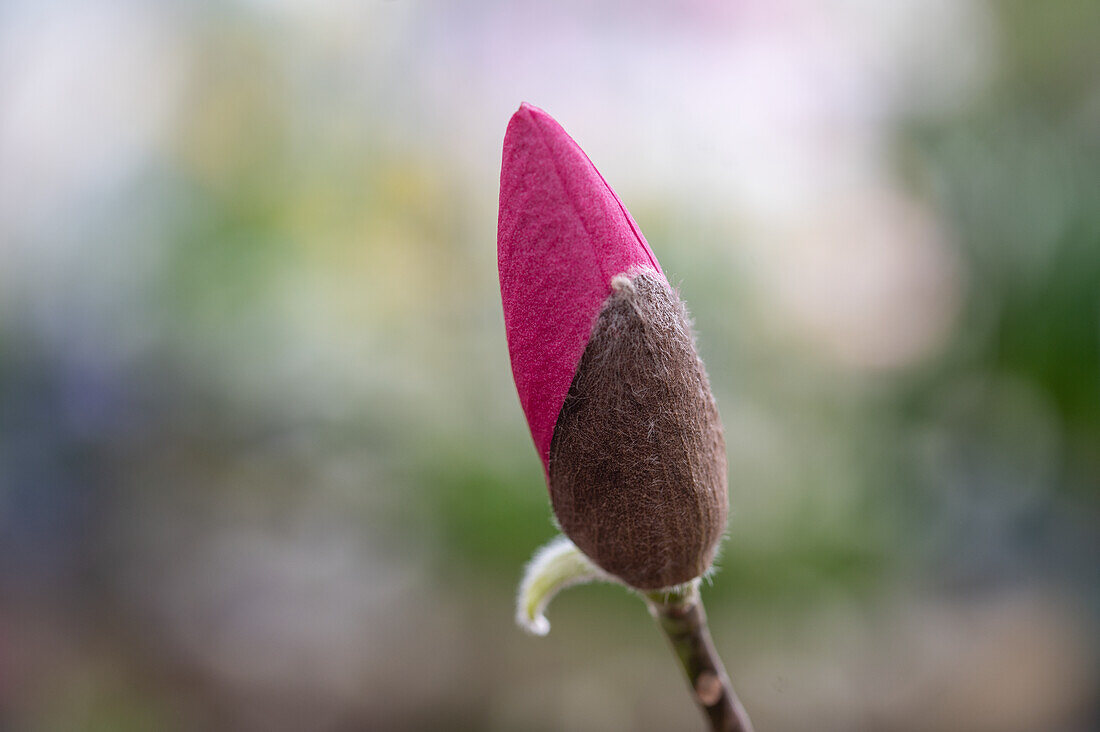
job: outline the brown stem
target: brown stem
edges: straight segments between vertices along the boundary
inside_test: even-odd
[[[696,581],[689,586],[674,592],[648,594],[647,598],[651,613],[667,636],[691,685],[694,697],[716,732],[753,732],[752,725],[746,712],[733,690],[730,680],[713,645]]]

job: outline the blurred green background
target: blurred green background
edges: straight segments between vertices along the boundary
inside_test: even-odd
[[[1071,0],[871,0],[590,3],[240,0],[226,3],[8,0],[0,8],[0,722],[2,730],[654,730],[703,728],[672,658],[641,603],[612,585],[570,590],[551,607],[551,636],[531,639],[512,625],[513,595],[524,561],[554,533],[543,476],[511,380],[496,276],[495,236],[500,147],[507,119],[523,99],[549,110],[581,144],[632,211],[693,313],[728,435],[732,516],[717,575],[704,593],[717,643],[759,730],[1090,731],[1100,726],[1100,3]]]

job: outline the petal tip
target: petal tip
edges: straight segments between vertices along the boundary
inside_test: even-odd
[[[522,102],[519,107],[513,114],[509,122],[506,132],[506,139],[510,138],[514,139],[518,136],[525,136],[531,133],[545,131],[547,124],[551,125],[550,130],[561,127],[550,115],[540,108],[527,102]]]
[[[520,105],[515,114],[526,113],[535,116],[544,116],[549,117],[549,115],[542,109],[524,100]]]

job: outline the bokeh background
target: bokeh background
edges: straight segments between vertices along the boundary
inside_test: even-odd
[[[521,564],[554,533],[543,477],[511,382],[495,268],[495,235],[500,147],[508,117],[523,99],[549,110],[579,141],[628,205],[691,307],[727,431],[733,513],[717,576],[705,593],[717,642],[759,730],[1086,731],[1100,726],[1100,3],[1079,0],[738,0],[734,2],[431,2],[359,0],[184,2],[9,0],[0,6],[0,728],[15,730],[654,730],[703,728],[672,658],[641,603],[613,585],[577,588],[556,600],[548,639],[526,637],[511,622]]]

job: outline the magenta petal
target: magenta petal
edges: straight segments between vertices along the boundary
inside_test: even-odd
[[[658,262],[625,207],[582,150],[553,118],[538,108],[524,103],[511,119],[504,139],[498,226],[498,261],[506,331],[515,382],[540,457],[546,469],[554,427],[596,318],[610,291],[611,278],[620,273],[643,269],[661,272]]]

